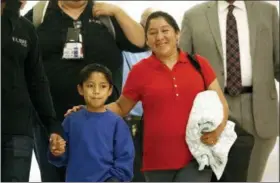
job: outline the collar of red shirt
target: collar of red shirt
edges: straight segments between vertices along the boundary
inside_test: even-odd
[[[154,67],[158,68],[160,67],[162,68],[163,63],[158,59],[154,53],[152,53],[151,58],[150,56],[151,62],[150,62]],[[179,63],[186,63],[188,62],[188,58],[187,57],[188,53],[184,52],[183,51],[179,49],[179,57],[177,61]]]

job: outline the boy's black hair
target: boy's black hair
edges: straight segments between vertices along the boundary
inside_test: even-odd
[[[180,29],[175,19],[169,14],[165,12],[161,11],[157,11],[152,13],[148,16],[146,23],[146,24],[145,28],[144,26],[145,34],[147,37],[147,32],[149,28],[151,20],[157,18],[162,18],[173,28],[176,33],[177,33],[181,30]]]
[[[82,86],[84,82],[88,79],[93,72],[98,72],[103,73],[106,79],[110,85],[111,86],[113,86],[112,72],[105,66],[101,64],[94,63],[92,64],[87,65],[80,71],[79,76],[79,85]]]

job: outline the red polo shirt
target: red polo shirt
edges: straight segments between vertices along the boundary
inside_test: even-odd
[[[153,55],[135,65],[129,74],[128,78],[124,87],[122,95],[137,102],[142,101],[144,113],[143,165],[142,171],[155,170],[162,170],[179,169],[187,165],[190,160],[192,160],[192,156],[185,141],[185,135],[186,127],[195,96],[200,92],[204,90],[204,84],[201,76],[189,61],[186,54],[181,51],[179,55],[179,60],[171,70]],[[202,70],[207,86],[211,84],[216,77],[216,75],[206,59],[198,55],[197,58]]]

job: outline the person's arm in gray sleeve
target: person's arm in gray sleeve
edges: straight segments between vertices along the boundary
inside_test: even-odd
[[[190,26],[190,22],[188,16],[188,10],[184,15],[181,27],[181,32],[179,40],[179,46],[182,50],[191,54],[192,54],[193,50],[192,30]]]

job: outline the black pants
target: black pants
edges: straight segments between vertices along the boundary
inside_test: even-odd
[[[141,152],[142,147],[142,143],[140,134],[142,133],[140,130],[140,120],[136,120],[130,119],[125,118],[125,120],[128,124],[131,130],[134,143],[135,148],[135,152],[134,169],[134,176],[132,182],[146,182],[145,178],[142,172],[141,173],[142,157],[142,150]],[[133,131],[136,130],[136,132],[134,135]]]
[[[219,181],[216,177],[213,173],[211,182],[245,182],[247,181],[247,177],[250,159],[252,150],[254,146],[254,139],[253,135],[250,134],[244,130],[237,124],[236,123],[235,130],[235,131],[237,135],[237,139],[231,148],[230,153],[229,151],[228,161],[223,174]]]
[[[45,129],[37,120],[34,125],[33,129],[34,135],[34,145],[35,143],[34,149],[35,155],[37,160],[41,175],[41,181],[44,182],[65,182],[65,167],[58,168],[48,162],[47,153],[49,146],[49,138]]]
[[[210,182],[212,173],[212,170],[208,167],[201,171],[198,170],[198,164],[196,160],[192,160],[189,164],[185,166],[185,167],[178,170],[163,170],[147,171],[144,173],[146,178],[147,182]]]
[[[29,181],[29,177],[31,165],[32,157],[33,144],[33,140],[31,137],[19,135],[6,135],[2,134],[1,137],[1,144],[2,148],[1,157],[1,182],[27,182]]]

